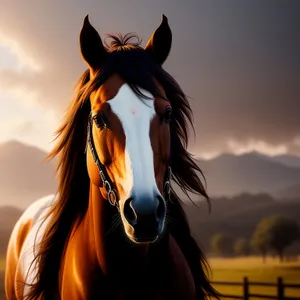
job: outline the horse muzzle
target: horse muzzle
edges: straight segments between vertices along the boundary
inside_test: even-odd
[[[123,212],[124,219],[123,221],[126,233],[130,239],[134,242],[139,243],[151,243],[156,241],[163,231],[165,221],[166,213],[166,205],[164,199],[159,195],[152,197],[148,197],[130,198],[126,200],[123,208]]]

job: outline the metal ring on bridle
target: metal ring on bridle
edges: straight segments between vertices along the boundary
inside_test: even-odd
[[[111,192],[112,191],[110,183],[106,180],[104,182],[104,187],[107,193]]]
[[[109,203],[113,206],[116,206],[117,202],[116,194],[115,194],[114,190],[110,190],[107,194],[108,195],[108,199]]]

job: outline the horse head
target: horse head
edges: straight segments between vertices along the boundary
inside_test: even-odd
[[[161,84],[152,74],[153,69],[159,72],[170,51],[172,36],[167,18],[163,15],[162,23],[154,32],[144,48],[137,44],[128,44],[129,37],[121,38],[113,37],[113,41],[110,46],[104,46],[101,38],[86,16],[80,35],[80,46],[83,59],[88,66],[90,73],[90,83],[92,91],[89,96],[91,110],[87,126],[87,162],[88,172],[91,182],[99,188],[104,199],[118,208],[126,234],[135,243],[154,242],[162,234],[166,218],[166,202],[169,198],[171,174],[170,159],[170,126],[172,111],[171,105]]]

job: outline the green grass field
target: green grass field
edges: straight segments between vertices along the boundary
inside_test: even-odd
[[[261,258],[257,257],[250,257],[248,258],[220,259],[215,258],[209,260],[212,270],[211,279],[214,281],[229,281],[242,282],[244,277],[247,276],[250,282],[252,281],[276,283],[277,277],[282,276],[285,283],[291,283],[300,284],[300,261],[279,264],[278,261],[268,257],[266,264],[263,264]],[[242,287],[237,287],[217,286],[216,284],[215,288],[222,293],[242,295]],[[271,295],[276,295],[276,288],[268,287],[250,287],[250,293],[266,294]],[[5,300],[3,283],[4,263],[5,262],[0,260],[0,300]],[[286,296],[300,297],[300,289],[287,289],[285,293]]]
[[[265,264],[262,263],[262,259],[258,257],[250,257],[248,258],[242,258],[224,259],[214,258],[209,260],[212,270],[211,277],[212,281],[226,281],[243,282],[244,276],[248,277],[249,281],[263,282],[276,283],[278,277],[282,277],[284,283],[289,283],[300,284],[300,261],[296,262],[288,262],[280,264],[278,261],[272,258],[268,258]],[[215,285],[215,288],[220,292],[226,294],[242,295],[242,287],[236,286],[229,286]],[[250,286],[250,293],[273,295],[276,295],[276,287],[264,287]],[[287,288],[285,292],[286,296],[300,297],[300,289],[293,289]]]

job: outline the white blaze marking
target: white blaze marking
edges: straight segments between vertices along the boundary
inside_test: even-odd
[[[140,195],[153,197],[154,193],[160,194],[156,184],[154,169],[153,152],[150,139],[150,125],[151,121],[155,115],[154,100],[153,96],[148,92],[142,89],[140,89],[142,93],[152,99],[140,99],[133,91],[128,84],[124,84],[119,90],[118,94],[111,100],[107,101],[110,105],[112,110],[118,117],[122,124],[126,139],[125,150],[126,180],[122,184],[126,192],[126,198],[120,200],[125,200],[131,196],[134,195],[138,201]]]

